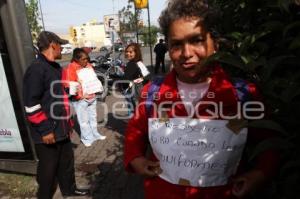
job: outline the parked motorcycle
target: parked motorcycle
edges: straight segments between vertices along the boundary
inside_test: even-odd
[[[90,61],[93,65],[98,78],[101,82],[103,84],[104,90],[100,97],[99,96],[100,101],[105,101],[105,97],[108,95],[109,91],[113,89],[112,86],[114,85],[114,81],[121,79],[124,74],[125,64],[120,57],[121,53],[119,54],[117,58],[113,59],[111,56],[112,52],[108,52],[104,55],[101,55]]]

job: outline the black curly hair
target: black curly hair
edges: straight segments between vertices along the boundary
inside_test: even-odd
[[[210,6],[209,5],[207,0],[169,0],[168,3],[167,7],[163,10],[158,20],[163,34],[164,34],[166,38],[168,38],[169,28],[172,22],[178,19],[183,18],[199,17],[201,23],[206,29],[208,31],[211,33],[212,37],[216,38],[220,37],[216,30],[216,23],[219,23],[218,18],[219,17],[217,9]]]

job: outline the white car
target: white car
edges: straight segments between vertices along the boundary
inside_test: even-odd
[[[73,47],[69,46],[62,46],[62,49],[61,54],[71,54],[73,51]]]

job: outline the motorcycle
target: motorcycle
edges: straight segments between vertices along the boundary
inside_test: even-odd
[[[122,78],[124,74],[125,64],[120,57],[121,53],[114,60],[111,56],[112,52],[109,52],[104,55],[101,55],[92,60],[91,61],[98,78],[101,82],[103,86],[104,90],[100,97],[99,96],[100,101],[105,101],[105,97],[109,94],[109,91],[116,88],[112,88],[114,84],[115,81],[120,79]]]

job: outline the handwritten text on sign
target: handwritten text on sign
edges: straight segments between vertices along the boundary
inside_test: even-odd
[[[237,135],[226,127],[228,120],[208,120],[177,118],[171,118],[163,122],[156,118],[151,118],[149,121],[149,139],[154,153],[159,160],[162,171],[160,177],[171,183],[200,187],[218,186],[226,184],[230,176],[234,174],[240,160],[247,136],[247,129],[242,129]]]
[[[103,92],[103,87],[101,81],[98,79],[96,74],[93,69],[89,68],[85,68],[81,69],[77,72],[78,78],[81,84],[82,88],[84,94],[93,94],[99,92]]]

